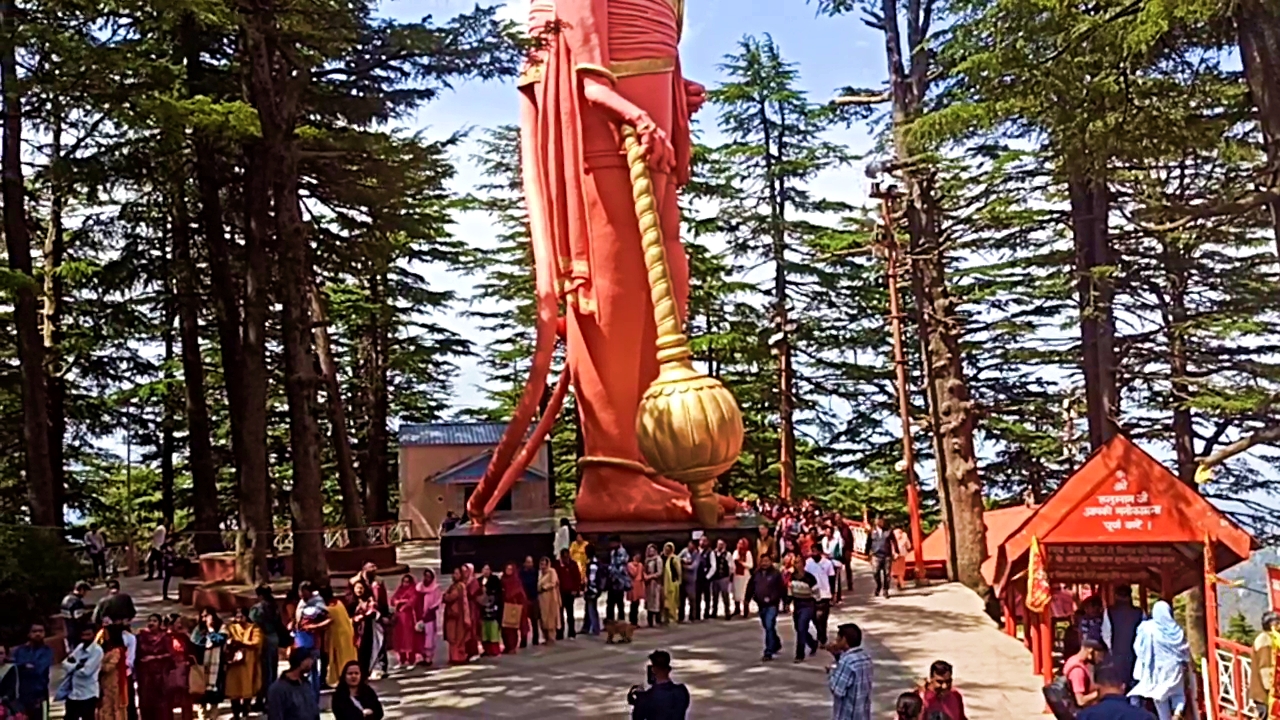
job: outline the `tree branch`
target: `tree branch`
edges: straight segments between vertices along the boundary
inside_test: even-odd
[[[884,103],[889,101],[893,98],[889,89],[876,94],[852,95],[843,95],[835,98],[832,102],[836,105],[872,105]]]
[[[1200,468],[1208,468],[1218,465],[1235,456],[1245,452],[1258,445],[1265,445],[1280,442],[1280,426],[1272,426],[1255,432],[1239,440],[1224,447],[1220,450],[1207,457],[1200,459]]]
[[[1252,192],[1231,200],[1215,204],[1203,204],[1184,206],[1175,205],[1161,207],[1158,211],[1181,215],[1180,219],[1164,224],[1151,226],[1143,225],[1144,230],[1156,232],[1165,232],[1180,229],[1197,220],[1225,216],[1242,214],[1257,208],[1280,200],[1280,188],[1274,188]]]

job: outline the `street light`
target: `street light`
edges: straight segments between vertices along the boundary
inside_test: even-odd
[[[889,167],[879,162],[867,166],[867,176],[873,179],[871,196],[881,201],[882,223],[879,229],[880,245],[886,257],[890,321],[892,333],[896,383],[902,429],[903,457],[900,465],[904,473],[914,559],[915,578],[918,585],[925,581],[922,547],[923,537],[920,513],[919,489],[915,471],[914,452],[905,356],[902,339],[902,317],[898,293],[899,249],[894,218],[896,209],[895,204],[902,196],[897,187],[891,184],[885,187],[876,178]]]

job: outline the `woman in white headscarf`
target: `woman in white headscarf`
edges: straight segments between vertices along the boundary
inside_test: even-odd
[[[1135,663],[1134,679],[1137,683],[1129,695],[1150,699],[1155,705],[1159,720],[1170,720],[1175,717],[1182,717],[1185,711],[1186,699],[1184,684],[1186,669],[1191,657],[1184,631],[1174,619],[1170,605],[1163,600],[1155,603],[1151,618],[1142,622],[1138,627],[1134,644]]]

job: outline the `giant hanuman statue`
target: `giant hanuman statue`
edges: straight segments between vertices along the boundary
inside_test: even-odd
[[[678,188],[688,182],[691,144],[689,119],[706,102],[705,88],[682,77],[678,49],[683,20],[683,0],[533,0],[528,28],[535,44],[520,80],[522,167],[535,263],[538,319],[535,351],[530,377],[506,434],[467,509],[473,520],[483,521],[537,453],[572,381],[583,433],[582,480],[574,510],[579,521],[698,521],[706,527],[737,504],[711,492],[712,484],[736,459],[742,445],[742,419],[732,397],[718,382],[693,369],[682,326],[689,290],[689,265],[679,239]],[[546,392],[548,375],[558,336],[565,341],[567,364],[530,438],[523,443]]]

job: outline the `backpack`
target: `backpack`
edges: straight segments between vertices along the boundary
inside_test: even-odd
[[[1074,691],[1065,677],[1059,675],[1048,685],[1043,688],[1043,695],[1056,720],[1075,720],[1079,710]]]

